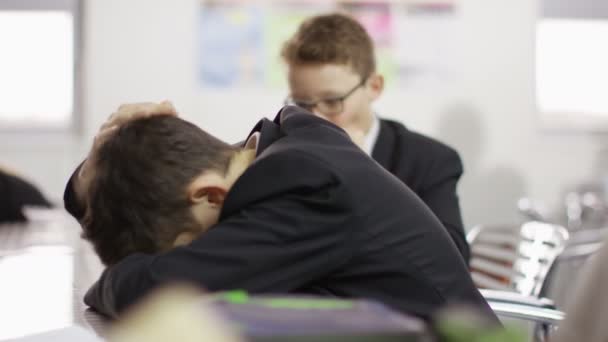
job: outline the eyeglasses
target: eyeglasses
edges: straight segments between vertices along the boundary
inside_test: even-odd
[[[286,98],[283,105],[294,105],[302,108],[312,112],[316,108],[320,112],[328,116],[334,116],[341,113],[344,107],[344,101],[349,97],[360,87],[364,86],[368,78],[366,77],[354,87],[344,95],[337,97],[327,98],[316,101],[303,101],[294,99],[291,97]]]

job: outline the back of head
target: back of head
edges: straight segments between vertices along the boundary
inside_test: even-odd
[[[302,23],[293,37],[284,44],[281,54],[283,58],[290,66],[306,64],[333,64],[349,66],[363,78],[367,77],[374,72],[376,67],[373,43],[369,35],[361,24],[349,16],[337,13],[312,17]]]
[[[133,252],[154,253],[170,248],[175,238],[180,232],[197,230],[197,224],[190,209],[187,187],[195,177],[208,170],[226,172],[234,147],[219,140],[192,124],[174,116],[162,115],[134,120],[119,127],[103,144],[94,156],[94,177],[89,188],[86,214],[83,223],[83,237],[91,241],[101,259],[106,265],[112,265]]]

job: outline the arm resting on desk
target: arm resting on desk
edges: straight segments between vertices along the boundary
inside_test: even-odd
[[[347,200],[333,197],[346,196],[341,185],[314,184],[314,188],[324,188],[318,195],[307,193],[299,196],[293,192],[288,196],[280,196],[253,204],[222,220],[190,244],[175,248],[161,255],[133,254],[107,269],[85,297],[85,303],[104,314],[114,316],[157,286],[171,282],[188,282],[205,288],[210,291],[241,289],[251,292],[268,292],[287,293],[298,289],[326,276],[349,260],[356,246],[351,241],[352,231],[347,228],[352,217]],[[333,182],[332,177],[320,177],[325,182]],[[305,165],[301,162],[292,164],[300,169]],[[324,211],[315,210],[322,204]]]

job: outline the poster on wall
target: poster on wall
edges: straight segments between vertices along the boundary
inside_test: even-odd
[[[393,9],[393,3],[389,2],[367,1],[342,1],[338,3],[338,9],[350,14],[359,21],[369,34],[374,43],[378,70],[385,78],[388,83],[392,82],[396,76],[395,74],[398,69],[398,62],[394,53],[397,42],[395,31],[395,13]]]
[[[278,2],[272,6],[266,2],[242,1],[201,1],[198,40],[199,83],[204,87],[218,88],[241,87],[285,87],[284,69],[280,59],[280,50],[283,42],[291,36],[304,19],[315,14],[330,10],[331,6],[316,2]]]
[[[285,68],[280,57],[280,51],[283,44],[296,30],[300,23],[310,16],[338,11],[350,14],[364,26],[374,41],[378,71],[384,75],[387,84],[395,83],[401,86],[437,81],[444,82],[450,73],[449,45],[450,35],[453,29],[455,6],[453,1],[301,1],[237,1],[206,0],[200,2],[199,47],[199,74],[198,81],[201,86],[207,88],[256,87],[286,88]]]
[[[456,71],[458,67],[454,58],[454,53],[458,48],[457,44],[458,20],[456,4],[452,1],[409,1],[398,7],[399,19],[393,27],[397,42],[393,45],[392,54],[397,62],[396,79],[401,87],[411,87],[420,88],[424,87],[433,88],[441,87],[457,81]]]
[[[204,1],[200,12],[199,31],[199,81],[204,85],[214,87],[230,87],[261,83],[264,78],[264,57],[263,45],[264,26],[262,9],[257,6],[244,3],[213,1]]]

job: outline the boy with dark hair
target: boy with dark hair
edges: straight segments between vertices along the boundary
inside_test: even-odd
[[[97,175],[89,188],[88,207],[83,221],[84,237],[92,242],[98,255],[106,265],[113,265],[128,255],[136,252],[153,253],[169,250],[187,234],[198,236],[209,224],[202,224],[195,219],[191,206],[196,194],[189,194],[187,190],[190,183],[204,170],[213,170],[226,175],[230,161],[237,148],[221,141],[192,124],[171,115],[160,115],[128,122],[117,128],[96,152],[94,168]]]
[[[290,94],[286,102],[306,109],[346,130],[356,143],[369,155],[414,191],[442,222],[465,260],[469,261],[469,247],[466,241],[456,190],[457,183],[462,173],[462,164],[456,151],[437,141],[407,129],[401,123],[379,118],[373,113],[372,104],[382,93],[384,86],[383,77],[377,71],[372,40],[362,25],[349,16],[341,14],[329,14],[312,17],[302,23],[298,30],[283,46],[282,56],[288,67],[288,79]]]
[[[102,129],[87,160],[69,182],[66,191],[66,208],[83,223],[86,237],[92,241],[109,266],[85,297],[85,303],[113,317],[155,287],[173,281],[187,281],[204,287],[211,291],[241,289],[254,293],[298,293],[374,299],[405,312],[427,318],[446,303],[463,302],[476,306],[492,317],[493,313],[474,285],[463,261],[442,225],[412,191],[362,152],[342,129],[297,107],[284,107],[273,122],[263,118],[255,127],[242,148],[235,149],[175,117],[172,107],[151,105],[137,108],[123,107]]]

